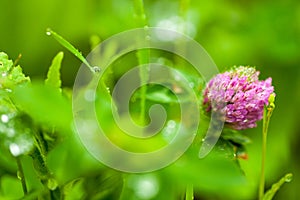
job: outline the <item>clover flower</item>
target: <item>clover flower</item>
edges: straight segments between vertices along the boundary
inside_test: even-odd
[[[261,81],[258,79],[260,72],[252,67],[238,66],[240,67],[235,67],[231,70],[217,75],[209,81],[204,91],[204,98],[203,103],[209,113],[212,109],[217,112],[223,113],[225,119],[225,123],[232,128],[238,130],[256,127],[258,125],[255,123],[263,118],[263,114],[264,106],[269,104],[268,100],[270,96],[274,91],[274,87],[272,85],[272,79],[270,78]]]

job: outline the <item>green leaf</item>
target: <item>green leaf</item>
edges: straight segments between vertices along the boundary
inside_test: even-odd
[[[276,193],[284,183],[291,182],[292,180],[293,175],[290,173],[287,174],[278,181],[278,182],[273,184],[271,188],[271,189],[268,190],[265,194],[263,200],[272,200],[272,199]]]
[[[75,179],[66,184],[65,185],[63,189],[64,193],[64,198],[65,200],[82,199],[84,195],[83,184],[82,185],[83,181],[82,179]]]
[[[92,69],[94,68],[88,63],[88,62],[79,50],[77,50],[74,46],[61,36],[55,32],[48,28],[46,34],[53,37],[56,40],[64,47],[67,49],[73,54],[87,66],[94,72]]]
[[[251,143],[251,140],[245,135],[237,131],[226,129],[224,129],[222,133],[222,138],[226,140],[229,140],[237,144],[241,145],[245,145]]]
[[[226,158],[225,156],[221,155],[216,151],[212,152],[207,156],[203,159],[197,159],[197,149],[196,149],[191,149],[173,164],[162,170],[169,179],[180,184],[192,184],[201,191],[207,191],[218,192],[221,190],[225,190],[230,189],[231,192],[236,189],[238,190],[246,185],[246,180],[239,168],[234,161],[234,160]]]
[[[61,94],[57,89],[48,86],[41,82],[38,82],[31,85],[27,85],[22,87],[17,87],[12,95],[13,100],[19,108],[25,112],[37,122],[44,124],[46,127],[50,127],[54,126],[60,128],[64,130],[70,130],[71,128],[72,115],[71,102],[63,96]]]
[[[17,85],[25,83],[27,83],[30,81],[29,77],[26,77],[23,73],[21,67],[19,66],[14,67],[13,65],[13,61],[11,60],[9,60],[8,55],[3,52],[0,52],[0,89],[12,89]]]
[[[148,86],[147,89],[146,99],[153,102],[156,102],[169,104],[174,103],[178,103],[179,101],[175,94],[170,90],[168,88],[157,85],[150,85],[152,86]],[[141,98],[142,95],[140,90],[139,90],[134,94],[134,98],[133,99],[137,98]],[[186,99],[188,102],[188,97]],[[184,94],[180,94],[178,95],[182,95]]]
[[[56,88],[60,89],[61,87],[60,71],[61,65],[62,60],[64,55],[63,52],[59,52],[54,58],[50,67],[47,75],[47,79],[45,80],[45,84],[53,87]]]
[[[178,102],[177,98],[172,95],[168,89],[164,88],[160,90],[154,90],[150,91],[146,94],[146,98],[149,100],[156,102],[167,103],[176,103]]]
[[[31,191],[22,198],[22,200],[28,200],[39,199],[39,197],[41,197],[48,194],[46,193],[49,192],[45,189],[41,189],[39,190],[35,190]]]
[[[11,60],[9,60],[8,55],[6,53],[2,52],[0,52],[0,72],[6,72],[10,70],[10,69],[13,65],[13,61]]]
[[[0,193],[0,200],[3,197],[4,197],[8,199],[20,199],[23,195],[22,186],[20,181],[16,178],[8,176],[3,176],[1,179],[0,186],[2,193],[2,194]]]

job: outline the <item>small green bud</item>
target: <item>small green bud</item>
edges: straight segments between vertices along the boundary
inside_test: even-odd
[[[270,94],[268,101],[269,103],[268,108],[274,109],[275,107],[275,103],[274,105],[275,99],[275,93],[271,93],[273,94]]]

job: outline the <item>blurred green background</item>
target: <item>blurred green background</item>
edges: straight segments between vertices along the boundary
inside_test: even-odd
[[[300,83],[300,1],[295,0],[251,1],[228,1],[220,0],[202,1],[191,0],[186,18],[189,23],[188,34],[201,44],[211,56],[220,70],[235,65],[247,65],[256,66],[261,72],[261,78],[272,77],[276,92],[276,108],[271,121],[268,139],[266,174],[267,188],[284,174],[291,171],[294,175],[294,179],[291,183],[284,185],[274,199],[300,199],[300,159],[299,155],[300,139],[299,115]],[[58,51],[64,50],[65,58],[63,62],[62,75],[63,85],[72,87],[76,73],[81,63],[54,40],[45,34],[46,28],[50,27],[69,41],[82,51],[85,56],[90,52],[90,39],[91,35],[97,35],[103,40],[114,34],[136,27],[132,1],[128,0],[47,0],[43,1],[25,0],[0,0],[0,51],[6,52],[12,59],[16,59],[19,53],[23,54],[20,63],[24,70],[25,74],[30,75],[32,79],[45,76],[52,59]],[[249,159],[241,163],[247,178],[252,185],[253,194],[256,193],[260,167],[261,123],[257,129],[244,131],[253,141],[248,147]],[[179,2],[174,0],[145,0],[145,9],[150,27],[160,25],[163,20],[168,20],[176,24],[176,16],[180,13]]]

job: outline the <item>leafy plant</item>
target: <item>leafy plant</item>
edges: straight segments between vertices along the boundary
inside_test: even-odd
[[[181,158],[171,165],[163,169],[151,173],[133,174],[116,171],[101,164],[87,152],[79,140],[73,122],[72,103],[71,98],[72,94],[68,88],[62,88],[62,82],[60,76],[60,71],[64,53],[60,52],[54,57],[45,81],[32,81],[24,75],[20,66],[16,66],[5,53],[0,52],[0,112],[1,116],[0,127],[0,186],[0,199],[135,199],[194,199],[194,196],[209,197],[213,194],[219,199],[224,197],[218,195],[219,190],[223,190],[225,194],[230,194],[248,187],[242,170],[239,164],[239,159],[247,159],[246,147],[251,140],[239,131],[232,129],[248,128],[254,124],[242,125],[238,123],[230,124],[223,130],[221,137],[213,151],[204,159],[198,159],[199,148],[202,143],[203,133],[207,127],[200,127],[196,139],[193,144]],[[173,128],[178,126],[178,102],[173,92],[165,88],[154,85],[147,85],[139,89],[131,99],[132,115],[139,115],[138,120],[142,125],[147,123],[146,110],[152,105],[158,103],[162,104],[170,115],[175,116],[175,119],[169,121]],[[146,151],[154,147],[166,144],[160,141],[166,138],[161,137],[145,145],[132,147],[128,138],[119,136],[118,132],[105,109],[110,107],[112,99],[105,85],[112,84],[104,82],[97,91],[97,100],[106,107],[99,116],[100,120],[104,121],[111,134],[110,136],[126,148],[140,149]],[[53,37],[80,60],[95,74],[101,69],[91,65],[75,47],[61,36],[48,28],[47,33]],[[265,160],[266,140],[270,118],[274,107],[274,99],[268,94],[268,103],[263,104],[263,161]],[[193,89],[197,92],[199,101],[203,99],[204,80],[185,70],[179,69],[179,61],[168,60],[193,84]],[[264,162],[263,162],[260,189],[260,199],[271,200],[283,183],[291,181],[292,175],[288,174],[273,185],[271,189],[264,194]],[[141,0],[134,0],[138,26],[147,26],[147,20]],[[137,51],[135,61],[143,64],[149,61],[147,56],[150,51]],[[189,0],[182,0],[180,11],[183,18],[186,14]],[[146,83],[148,78],[146,66],[140,70],[140,81]],[[175,81],[171,85],[180,93],[181,85]],[[168,132],[171,139],[173,131],[167,127],[161,132]],[[202,117],[208,127],[208,118],[203,110]],[[104,80],[108,80],[111,74],[106,74]]]

